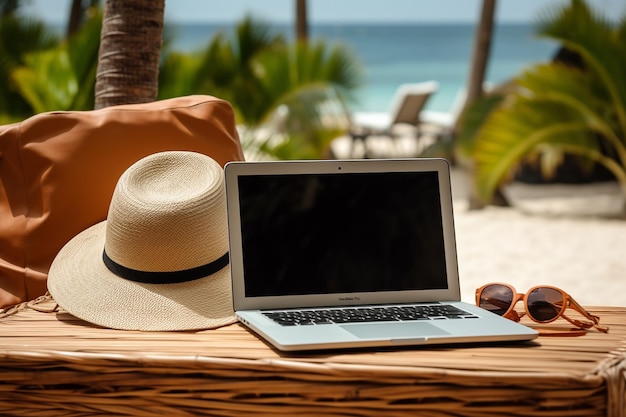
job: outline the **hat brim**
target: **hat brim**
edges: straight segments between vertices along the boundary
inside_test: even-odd
[[[182,283],[168,284],[149,284],[136,282],[119,277],[111,272],[103,263],[102,256],[105,242],[106,220],[81,232],[64,246],[54,260],[49,271],[48,280],[48,289],[57,303],[71,314],[88,322],[109,328],[131,330],[171,331],[210,329],[234,323],[236,319],[233,310],[230,271],[229,265],[210,276]]]

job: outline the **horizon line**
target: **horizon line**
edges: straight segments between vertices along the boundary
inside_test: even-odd
[[[322,24],[355,24],[370,25],[393,24],[460,24],[473,25],[479,23],[472,20],[419,20],[357,20],[337,20],[333,19],[329,20],[313,20],[309,19],[309,25]],[[240,21],[243,17],[240,19],[228,19],[200,20],[186,19],[182,20],[166,19],[166,22],[170,22],[180,24],[226,24]],[[503,20],[493,22],[496,24],[534,24],[534,20]],[[295,20],[276,20],[257,18],[258,20],[272,24],[295,24]]]
[[[408,25],[416,24],[427,25],[475,25],[479,23],[474,20],[448,19],[435,20],[429,19],[416,19],[412,20],[398,19],[372,20],[356,20],[348,19],[343,21],[334,19],[326,20],[313,20],[309,19],[309,26],[322,25]],[[239,22],[245,18],[245,16],[235,19],[215,19],[211,20],[203,19],[168,19],[166,15],[164,23],[177,24],[231,24]],[[296,20],[268,19],[253,16],[253,18],[261,22],[274,25],[294,25]],[[496,20],[494,22],[495,25],[510,24],[528,25],[537,23],[533,20],[513,19]],[[46,20],[40,17],[39,19],[49,24],[58,25],[63,25],[67,24],[67,19],[57,20]]]

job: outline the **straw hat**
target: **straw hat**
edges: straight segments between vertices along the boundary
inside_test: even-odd
[[[232,301],[223,168],[208,156],[194,152],[174,151],[154,154],[135,163],[122,174],[113,193],[107,220],[85,230],[68,242],[57,255],[51,266],[48,277],[48,289],[58,304],[70,313],[89,322],[111,328],[131,330],[189,330],[214,328],[235,322]]]

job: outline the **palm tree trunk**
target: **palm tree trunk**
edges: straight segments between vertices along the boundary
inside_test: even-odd
[[[469,78],[466,104],[470,103],[483,96],[483,86],[489,58],[493,28],[493,23],[496,4],[496,0],[483,0],[480,20],[475,37],[472,61],[472,65]]]
[[[308,27],[307,4],[307,0],[296,0],[296,37],[298,41],[306,42],[308,39]]]
[[[95,109],[115,105],[156,101],[158,90],[158,73],[163,30],[165,0],[106,0],[104,13],[95,90]]]
[[[70,14],[66,31],[66,38],[68,38],[76,32],[80,26],[82,18],[83,9],[82,4],[82,0],[73,0],[71,4]]]
[[[79,30],[85,19],[87,11],[91,8],[98,7],[99,5],[99,0],[72,0],[71,5],[67,28],[66,29],[66,38],[70,37]]]
[[[483,93],[483,86],[489,58],[493,29],[493,25],[496,3],[497,0],[483,0],[480,19],[475,36],[471,67],[468,82],[466,99],[464,104],[464,108],[476,100],[482,97]],[[469,209],[476,209],[482,208],[484,204],[478,197],[473,180],[469,195]],[[506,204],[503,197],[498,192],[493,202],[502,205]],[[474,177],[473,169],[471,166],[470,171]],[[458,129],[457,125],[454,130]]]

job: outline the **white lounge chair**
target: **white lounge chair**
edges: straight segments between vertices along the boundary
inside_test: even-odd
[[[439,88],[439,84],[435,81],[428,81],[426,82],[403,84],[399,86],[393,98],[388,112],[355,112],[351,117],[350,135],[352,139],[352,144],[351,155],[354,148],[354,143],[359,140],[363,141],[363,144],[367,151],[366,141],[369,136],[376,135],[382,135],[394,138],[394,128],[399,125],[408,125],[413,129],[416,136],[419,136],[420,114],[424,108],[428,100]]]

